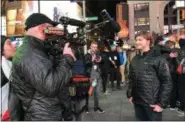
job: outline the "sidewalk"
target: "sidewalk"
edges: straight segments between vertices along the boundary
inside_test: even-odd
[[[126,96],[126,92],[127,86],[124,86],[122,90],[120,91],[115,91],[111,92],[111,95],[107,95],[101,94],[100,99],[100,107],[105,110],[105,113],[101,114],[97,113],[94,112],[93,107],[93,98],[92,96],[89,102],[90,106],[89,105],[90,113],[87,113],[89,114],[84,113],[83,118],[84,121],[133,121],[135,120],[134,116],[134,112],[133,105],[130,104]],[[175,111],[171,111],[168,109],[166,109],[163,113],[163,121],[183,121],[184,119],[184,117],[179,117],[177,112]]]

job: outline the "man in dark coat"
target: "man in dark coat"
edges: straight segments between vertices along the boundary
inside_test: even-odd
[[[179,91],[180,105],[180,109],[178,111],[182,117],[183,115],[184,117],[185,105],[185,74],[181,74],[181,76],[180,74],[178,79],[179,83]],[[182,38],[179,40],[180,50],[177,58],[180,65],[180,61],[181,62],[184,57],[185,59],[185,39],[183,38]]]
[[[113,91],[115,90],[114,86],[114,82],[116,79],[117,85],[117,89],[120,90],[121,88],[120,84],[121,82],[121,75],[119,67],[120,69],[120,59],[119,54],[116,49],[117,47],[117,45],[116,44],[112,44],[111,47],[111,52],[109,54],[109,61],[111,62],[110,69],[110,76],[111,86]]]
[[[49,50],[45,45],[47,37],[44,30],[49,27],[53,27],[57,25],[57,23],[53,22],[46,16],[42,14],[38,13],[34,13],[28,17],[25,24],[27,33],[24,39],[23,45],[18,49],[15,56],[13,60],[13,64],[10,84],[12,88],[14,93],[18,96],[21,101],[24,112],[24,121],[60,121],[68,119],[71,115],[70,110],[72,108],[66,109],[66,100],[68,104],[68,91],[66,87],[72,76],[71,70],[75,57],[72,51],[70,47],[69,49],[69,44],[66,44],[63,50],[63,56],[62,54],[56,57],[52,55]],[[69,115],[69,116],[65,113],[65,109]]]
[[[142,32],[138,34],[137,34],[135,38],[136,38],[136,46],[139,51],[140,49],[140,54],[135,56],[130,64],[129,77],[130,82],[129,83],[129,88],[127,92],[127,96],[130,100],[130,102],[134,104],[136,120],[143,121],[158,121],[162,120],[162,112],[163,110],[168,104],[172,88],[172,82],[168,65],[167,61],[161,57],[157,54],[155,54],[155,51],[151,49],[152,42],[151,35],[147,32]]]

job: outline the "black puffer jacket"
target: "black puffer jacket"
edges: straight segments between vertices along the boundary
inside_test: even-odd
[[[128,91],[127,92],[127,96],[128,98],[133,97],[133,100],[134,104],[140,104],[145,106],[149,106],[152,104],[157,104],[164,108],[165,107],[167,106],[169,99],[172,87],[172,82],[170,74],[168,65],[166,60],[162,58],[157,55],[156,54],[154,50],[152,50],[142,55],[138,55],[134,57],[130,66],[129,78],[130,82]]]
[[[97,64],[95,65],[97,65],[97,69],[99,72],[100,73],[101,73],[100,68],[100,63],[94,62],[92,62],[92,55],[89,53],[88,52],[85,56],[85,68],[86,74],[89,78],[90,76],[93,65]],[[98,55],[100,56],[99,53]]]
[[[56,59],[52,56],[47,54],[48,52],[43,44],[43,42],[36,38],[28,36],[26,36],[23,45],[19,48],[13,61],[12,78],[11,82],[11,86],[14,92],[21,100],[24,112],[24,121],[28,120],[31,121],[59,121],[63,120],[63,115],[66,105],[64,98],[68,99],[68,95],[66,89],[66,84],[70,81],[71,75],[71,71],[73,60],[72,56],[66,55]],[[64,89],[66,94],[62,94]]]
[[[93,65],[92,58],[91,54],[89,53],[88,52],[85,56],[85,68],[86,74],[89,78],[90,76],[91,70]]]

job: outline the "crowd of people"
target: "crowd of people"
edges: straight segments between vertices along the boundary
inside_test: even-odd
[[[109,45],[104,45],[102,49],[99,49],[97,40],[90,43],[88,53],[83,56],[84,60],[85,76],[89,77],[89,81],[94,88],[93,92],[94,100],[94,111],[101,113],[105,112],[100,106],[99,99],[101,91],[106,95],[111,94],[107,87],[110,82],[112,91],[119,90],[128,83],[127,97],[134,106],[136,120],[157,120],[162,120],[162,110],[169,106],[171,110],[177,110],[180,116],[184,116],[185,106],[185,75],[184,71],[185,57],[185,38],[183,37],[178,41],[180,48],[175,48],[176,43],[164,38],[164,36],[158,36],[155,40],[149,32],[140,32],[135,37],[136,43],[134,49],[133,47],[129,50],[123,50],[122,45],[118,45],[116,42]],[[1,36],[1,54],[2,58],[1,73],[2,105],[2,120],[36,120],[49,121],[73,120],[71,103],[68,91],[68,84],[72,76],[72,71],[73,65],[77,59],[68,43],[64,46],[62,54],[59,56],[53,56],[48,52],[50,51],[45,45],[45,40],[48,36],[44,33],[44,29],[48,27],[55,27],[56,23],[43,14],[36,13],[29,16],[25,23],[26,27],[26,34],[24,38],[23,43],[19,48],[12,44],[10,39],[4,36]],[[89,114],[89,97],[87,97],[86,102],[85,112]],[[129,59],[128,52],[136,53],[131,62]],[[183,70],[177,70],[180,66]]]
[[[124,86],[127,83],[125,79],[125,69],[126,65],[129,65],[128,74],[129,87],[127,92],[127,96],[132,104],[134,103],[136,118],[136,120],[162,120],[162,112],[164,108],[170,107],[170,110],[176,110],[182,118],[184,115],[184,110],[185,92],[184,88],[185,84],[185,76],[184,72],[180,73],[177,71],[178,67],[184,65],[185,50],[184,49],[185,44],[185,40],[183,36],[177,41],[180,47],[181,48],[176,48],[177,43],[170,40],[164,36],[158,36],[154,39],[152,34],[143,31],[136,35],[135,38],[136,41],[135,48],[131,50],[137,54],[135,55],[131,62],[127,61],[128,52],[132,49],[128,50],[124,50],[121,46],[114,43],[109,47],[104,44],[103,50],[98,50],[98,46],[97,42],[92,42],[89,50],[93,49],[92,57],[96,56],[96,52],[103,58],[99,63],[99,67],[102,80],[98,82],[102,82],[103,94],[110,94],[107,90],[107,83],[110,82],[111,84],[112,91],[115,91],[114,84],[116,80],[118,90],[122,89],[121,88],[121,82]]]

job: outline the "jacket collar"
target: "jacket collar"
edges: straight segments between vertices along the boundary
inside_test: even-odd
[[[9,79],[11,71],[12,66],[12,62],[8,60],[3,56],[2,57],[2,69],[7,79]]]
[[[39,50],[46,52],[48,52],[49,48],[49,44],[48,46],[46,42],[44,42],[44,41],[32,36],[27,36],[25,37],[28,41],[28,45],[29,44],[33,47]]]
[[[149,51],[141,53],[140,51],[139,54],[141,56],[145,56],[149,55],[152,51],[152,49],[149,50]]]

